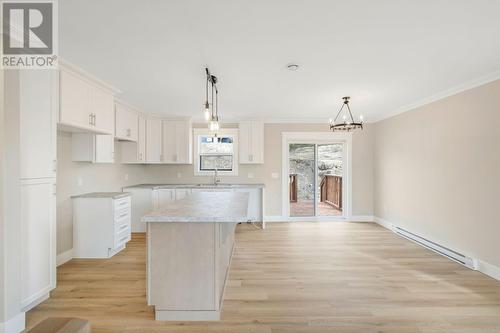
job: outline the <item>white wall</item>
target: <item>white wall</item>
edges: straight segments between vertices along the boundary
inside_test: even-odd
[[[450,248],[500,267],[500,219],[496,209],[500,198],[500,81],[496,81],[427,105],[375,124],[374,169],[374,193],[375,215]]]

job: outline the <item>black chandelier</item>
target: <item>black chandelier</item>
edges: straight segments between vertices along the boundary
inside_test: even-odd
[[[205,119],[208,123],[208,127],[210,131],[215,132],[215,136],[220,127],[219,125],[218,104],[218,93],[217,84],[218,80],[217,77],[211,74],[208,68],[206,68],[206,98],[204,115]],[[211,103],[209,103],[209,95],[210,97]]]
[[[343,103],[334,120],[330,119],[329,124],[330,122],[330,130],[335,131],[333,132],[340,131],[351,131],[359,128],[363,130],[363,116],[360,116],[360,122],[355,122],[350,108],[349,103],[350,97],[347,96],[342,98],[343,99]],[[348,114],[344,110],[341,121],[338,121],[341,114],[345,107],[347,108]]]

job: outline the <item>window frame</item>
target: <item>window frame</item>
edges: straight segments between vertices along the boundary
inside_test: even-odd
[[[239,154],[239,143],[238,136],[239,132],[238,129],[221,129],[217,132],[219,137],[231,137],[233,140],[233,167],[231,171],[218,170],[218,174],[222,176],[238,176]],[[193,129],[194,145],[194,176],[212,176],[214,173],[214,171],[206,171],[200,170],[200,136],[213,136],[213,133],[206,129],[198,128]]]

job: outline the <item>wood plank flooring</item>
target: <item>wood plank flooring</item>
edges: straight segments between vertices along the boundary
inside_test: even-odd
[[[224,298],[222,320],[218,322],[154,322],[153,308],[146,305],[145,291],[146,257],[145,238],[143,234],[134,234],[125,251],[108,260],[73,260],[58,268],[58,286],[51,294],[51,298],[29,312],[27,318],[29,327],[49,316],[72,316],[90,319],[94,333],[123,332],[129,333],[224,332],[259,333],[320,332],[392,332],[396,333],[417,332],[427,333],[444,332],[500,332],[500,282],[441,257],[372,223],[270,223],[264,232],[246,224],[238,226],[235,251]]]

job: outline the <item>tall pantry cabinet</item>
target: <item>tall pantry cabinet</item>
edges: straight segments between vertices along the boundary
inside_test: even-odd
[[[27,311],[48,297],[50,291],[55,288],[56,282],[56,170],[57,166],[56,141],[59,95],[58,91],[59,75],[57,70],[19,70],[19,79],[20,165],[21,207],[21,303],[22,311]]]

